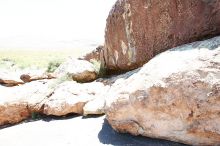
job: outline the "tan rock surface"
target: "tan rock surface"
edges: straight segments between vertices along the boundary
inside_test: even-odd
[[[14,73],[10,73],[5,71],[0,71],[0,84],[6,86],[10,87],[15,86],[22,84],[24,84],[24,82],[20,79],[18,74]]]
[[[0,125],[10,124],[14,124],[26,119],[29,117],[30,117],[31,113],[29,111],[27,107],[27,103],[17,102],[13,103],[5,103],[0,105]]]
[[[134,135],[141,135],[149,137],[165,139],[193,145],[220,145],[220,99],[220,36],[209,40],[201,42],[197,42],[179,47],[163,53],[157,56],[146,64],[138,73],[121,82],[113,84],[107,96],[106,109],[107,118],[113,128],[120,132],[128,132]]]
[[[51,80],[47,80],[35,81],[25,84],[21,86],[13,87],[8,87],[0,86],[0,125],[17,123],[25,119],[29,118],[32,113],[42,113],[47,115],[64,116],[71,113],[83,114],[83,108],[86,103],[95,99],[102,96],[109,88],[102,83],[98,82],[86,83],[82,84],[72,81],[66,81],[63,83],[59,83],[56,78]],[[90,114],[97,114],[97,112],[90,110]],[[104,104],[102,107],[102,112],[104,109]]]
[[[61,84],[57,87],[52,95],[45,101],[44,105],[44,109],[43,113],[49,115],[54,115],[59,116],[66,115],[72,113],[83,114],[83,108],[86,103],[100,96],[104,93],[105,93],[107,89],[103,84],[98,82],[86,83],[82,84],[71,81],[68,81]]]
[[[55,70],[54,75],[58,77],[59,78],[64,76],[68,76],[68,77],[73,79],[74,81],[81,82],[89,82],[93,81],[98,77],[97,72],[93,64],[85,60],[81,60],[73,58],[69,58],[67,61],[60,65],[56,71]]]
[[[0,125],[11,124],[17,123],[30,117],[31,113],[39,113],[48,115],[63,116],[72,113],[83,114],[83,108],[86,103],[95,99],[95,98],[102,97],[102,95],[106,93],[109,88],[102,83],[98,82],[87,83],[81,84],[74,81],[66,81],[60,84],[59,79],[52,79],[48,80],[35,81],[25,84],[21,86],[12,87],[8,87],[0,86]],[[90,109],[89,114],[97,114],[97,111],[91,111]],[[101,110],[103,111],[104,107],[104,103]]]
[[[220,0],[152,0],[118,0],[112,9],[107,20],[106,31],[105,35],[104,58],[102,62],[108,70],[115,72],[126,70],[130,70],[141,66],[159,53],[171,48],[191,42],[220,34]]]
[[[48,73],[34,74],[28,73],[26,74],[22,74],[20,77],[21,80],[26,83],[27,82],[35,81],[38,80],[51,79],[55,78],[52,74]]]
[[[85,104],[83,108],[83,114],[84,116],[91,115],[101,115],[105,113],[104,108],[105,110],[105,101],[104,94],[103,96],[97,97],[94,99]]]
[[[30,117],[31,113],[36,112],[41,112],[43,105],[43,101],[50,95],[53,90],[49,87],[52,80],[44,80],[42,81],[37,81],[25,84],[25,85],[13,87],[8,87],[0,86],[0,125],[9,124],[14,124],[26,119]]]

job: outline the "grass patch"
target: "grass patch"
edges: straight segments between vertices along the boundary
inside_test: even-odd
[[[2,68],[15,65],[19,68],[23,69],[26,68],[36,68],[43,69],[41,68],[47,69],[51,72],[54,68],[56,66],[65,60],[68,56],[77,57],[81,56],[82,55],[86,52],[86,50],[80,49],[57,49],[53,50],[47,49],[34,50],[22,49],[0,49],[0,67]],[[48,68],[49,66],[49,70]]]
[[[62,62],[63,61],[54,60],[56,61],[53,61],[49,62],[48,66],[47,67],[47,72],[51,73],[55,71],[60,65]]]

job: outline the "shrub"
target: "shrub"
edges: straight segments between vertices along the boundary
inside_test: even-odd
[[[47,67],[47,72],[51,73],[52,72],[53,72],[59,67],[62,62],[60,61],[50,61]]]
[[[34,120],[40,119],[41,117],[39,113],[34,112],[32,113],[31,114],[31,119]]]

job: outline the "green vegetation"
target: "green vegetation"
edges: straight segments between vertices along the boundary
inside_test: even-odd
[[[27,68],[37,68],[42,69],[42,68],[46,69],[51,72],[52,71],[62,62],[69,56],[78,57],[86,52],[86,50],[78,49],[62,49],[58,50],[58,49],[53,50],[47,49],[43,50],[43,49],[38,50],[20,49],[0,49],[0,68],[4,68],[11,67],[15,66],[22,69]]]
[[[31,119],[34,120],[40,119],[40,117],[41,117],[39,113],[34,112],[32,113],[31,114]]]
[[[60,65],[62,62],[62,61],[55,60],[50,62],[49,63],[47,67],[47,72],[51,73],[55,71]]]

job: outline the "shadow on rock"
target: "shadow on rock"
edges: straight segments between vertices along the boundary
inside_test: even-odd
[[[110,125],[109,124],[106,119],[105,119],[101,130],[98,135],[99,141],[104,144],[108,144],[116,146],[153,146],[188,146],[186,145],[169,141],[158,139],[147,138],[142,136],[133,136],[129,134],[126,134],[118,133],[112,129]]]
[[[82,119],[88,119],[93,118],[91,119],[97,118],[99,118],[105,115],[103,114],[101,115],[91,115],[83,116]]]
[[[78,117],[81,115],[70,113],[72,114],[68,114],[64,116],[58,116],[48,115],[40,114],[36,113],[36,117],[31,117],[28,119],[27,119],[15,124],[8,124],[2,125],[0,126],[0,130],[3,129],[11,127],[17,125],[25,123],[33,122],[41,120],[45,122],[50,122],[56,120],[66,120]]]
[[[56,120],[66,120],[78,117],[81,115],[72,113],[70,114],[68,114],[64,116],[60,116],[46,115],[41,115],[41,119],[46,122],[48,122]]]

